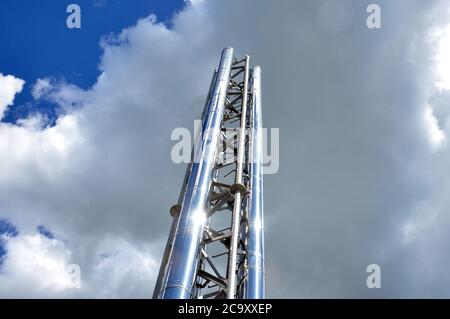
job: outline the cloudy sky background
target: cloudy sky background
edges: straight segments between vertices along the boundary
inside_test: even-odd
[[[45,114],[36,111],[12,123],[0,122],[0,217],[3,227],[1,242],[5,251],[0,264],[0,297],[150,297],[170,225],[169,208],[177,199],[185,167],[172,163],[170,133],[177,127],[193,128],[193,121],[200,115],[211,75],[223,47],[232,46],[238,55],[251,54],[252,63],[262,65],[263,126],[280,128],[280,168],[277,174],[265,176],[265,209],[267,296],[279,298],[342,297],[450,297],[450,231],[450,155],[448,141],[450,134],[450,1],[395,0],[375,1],[382,9],[382,29],[370,30],[366,27],[368,1],[363,0],[237,1],[192,1],[175,13],[167,24],[149,12],[142,12],[142,18],[123,30],[97,39],[102,50],[97,62],[100,75],[92,86],[83,88],[51,73],[38,78],[21,78],[13,74],[0,74],[0,118],[27,87],[34,104],[45,102],[57,105],[57,117],[53,124]],[[366,284],[366,266],[373,263],[379,264],[382,270],[381,289],[367,289]],[[66,267],[71,264],[79,264],[82,272],[81,289],[69,289]]]

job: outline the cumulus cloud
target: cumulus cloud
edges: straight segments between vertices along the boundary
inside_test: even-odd
[[[7,107],[13,104],[14,98],[16,94],[21,92],[25,81],[21,79],[15,77],[11,75],[4,75],[0,72],[0,121],[3,117]]]
[[[32,235],[23,235],[7,239],[7,247],[8,255],[2,267],[0,286],[0,294],[4,297],[20,297],[21,295],[16,295],[18,291],[26,292],[30,287],[34,287],[34,291],[43,297],[50,293],[60,293],[71,287],[72,282],[69,271],[70,252],[66,250],[63,243],[54,239],[50,239],[38,234]]]
[[[48,78],[43,78],[45,79],[38,79],[34,85],[32,89],[32,95],[35,100],[37,100],[41,98],[44,94],[48,94],[52,87]]]
[[[265,177],[266,236],[268,297],[446,297],[450,277],[445,273],[450,260],[445,244],[449,239],[446,230],[450,225],[448,196],[450,175],[448,140],[449,93],[442,84],[440,48],[445,48],[435,30],[446,30],[448,1],[378,1],[382,11],[383,27],[378,30],[366,29],[366,8],[370,1],[312,1],[270,1],[192,1],[174,17],[171,30],[151,16],[142,19],[119,34],[104,37],[98,82],[87,90],[49,78],[37,79],[32,92],[36,99],[46,99],[59,105],[62,111],[53,127],[42,127],[34,116],[15,125],[0,123],[0,154],[8,154],[0,157],[0,206],[5,217],[18,227],[20,234],[9,242],[4,267],[9,271],[0,273],[0,287],[3,295],[40,296],[45,286],[47,296],[128,297],[149,297],[170,223],[168,209],[177,197],[185,168],[170,162],[171,130],[177,127],[193,128],[193,120],[199,117],[211,75],[223,47],[234,46],[238,55],[249,53],[253,62],[263,66],[263,87],[264,127],[280,127],[280,172]],[[69,263],[79,264],[82,271],[82,290],[59,289],[64,277],[62,270]],[[367,290],[365,267],[377,262],[382,268],[382,289]],[[46,225],[60,235],[54,240],[35,234],[36,225]],[[25,254],[36,254],[43,262],[33,278]],[[37,283],[53,268],[61,279],[53,283]],[[1,105],[12,104],[13,95]],[[20,284],[13,288],[11,283],[17,280]]]
[[[144,296],[149,288],[141,283],[154,281],[158,266],[149,251],[135,246],[122,239],[112,238],[102,241],[95,246],[96,250],[87,265],[74,263],[74,250],[69,250],[66,241],[59,238],[49,238],[41,234],[35,233],[6,238],[6,247],[8,255],[1,267],[0,296],[10,298],[39,297],[44,298],[67,297],[127,298]],[[86,253],[89,251],[84,249],[81,253]],[[80,258],[76,257],[78,263]]]

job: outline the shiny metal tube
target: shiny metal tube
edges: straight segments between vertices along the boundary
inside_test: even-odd
[[[253,71],[253,85],[252,89],[253,95],[252,125],[253,127],[250,150],[251,171],[250,190],[250,203],[248,213],[247,253],[248,275],[245,282],[246,299],[260,299],[265,297],[265,282],[264,259],[264,232],[263,209],[263,176],[262,159],[263,149],[261,103],[261,70],[259,66],[256,66]]]
[[[202,138],[197,142],[194,159],[187,185],[178,222],[171,255],[168,263],[167,278],[162,290],[162,299],[186,299],[191,297],[198,264],[199,248],[206,219],[206,206],[208,193],[212,180],[212,173],[215,162],[215,154],[217,149],[225,105],[225,100],[230,77],[233,55],[233,48],[227,48],[223,50],[210,101],[204,116],[202,128]]]
[[[242,192],[245,191],[245,187],[242,183],[242,179],[245,150],[246,128],[246,124],[248,89],[249,57],[248,54],[245,58],[244,82],[243,89],[242,98],[241,121],[237,153],[237,162],[235,184],[238,186],[234,195],[234,205],[232,217],[232,237],[231,237],[228,268],[228,282],[227,299],[234,299],[236,296],[236,281],[237,273],[236,275],[237,263],[237,254],[239,239],[240,222],[242,202]]]
[[[176,205],[172,206],[170,210],[170,214],[173,218],[168,238],[163,255],[157,279],[155,285],[152,299],[159,299],[163,283],[166,277],[168,263],[171,253],[175,235],[176,233],[179,216],[179,212],[180,212],[190,174],[191,174],[192,163],[194,162],[194,146],[191,153],[190,163],[188,163],[182,185],[178,200]],[[210,84],[208,92],[207,98],[205,102],[201,118],[202,122],[203,121],[208,108],[208,106],[211,100],[212,90],[213,90],[217,75],[217,68],[213,74]],[[193,146],[196,145],[201,137],[201,131],[195,138]]]

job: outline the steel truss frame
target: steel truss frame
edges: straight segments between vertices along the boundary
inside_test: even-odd
[[[242,287],[245,276],[246,259],[245,238],[241,237],[247,221],[246,212],[249,184],[249,137],[251,125],[252,95],[250,88],[251,74],[249,67],[249,57],[240,60],[234,59],[231,70],[230,81],[227,91],[224,114],[221,129],[221,138],[220,149],[217,150],[212,183],[208,198],[208,206],[207,211],[208,221],[204,228],[203,237],[200,248],[199,264],[192,298],[243,298]],[[229,220],[229,226],[218,230],[213,227],[214,221],[218,214],[226,214]],[[222,273],[217,265],[216,258],[226,256],[226,266]],[[208,248],[214,244],[219,252],[213,255],[208,255]],[[204,289],[208,291],[203,294]]]

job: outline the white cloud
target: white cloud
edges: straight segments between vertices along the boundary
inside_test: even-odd
[[[51,87],[50,80],[47,78],[43,78],[45,79],[38,79],[32,88],[32,95],[35,100],[40,99],[43,95],[48,93],[51,89]]]
[[[8,254],[0,274],[0,294],[4,297],[49,296],[54,296],[70,288],[71,282],[71,278],[68,272],[71,257],[69,251],[67,251],[63,243],[54,239],[50,239],[38,234],[32,235],[22,235],[8,239],[6,247]]]
[[[49,78],[40,78],[35,83],[32,88],[32,95],[35,100],[46,100],[56,104],[65,112],[70,112],[87,102],[87,100],[89,97],[89,91],[85,91],[74,85],[66,83],[67,82],[53,80]]]
[[[124,239],[109,237],[99,241],[92,253],[87,264],[77,262],[84,261],[78,257],[76,252],[69,250],[67,241],[59,239],[50,239],[40,234],[19,234],[18,237],[6,238],[6,247],[8,254],[3,263],[0,274],[0,296],[17,298],[30,297],[50,298],[59,297],[93,297],[112,298],[123,297],[127,298],[144,296],[154,281],[159,266],[155,261],[152,250],[147,244],[143,247],[136,247]],[[80,286],[74,285],[74,274],[70,271],[79,266],[80,274]],[[80,253],[88,253],[90,250],[84,250]]]
[[[119,297],[123,298],[142,297],[150,298],[149,291],[155,281],[157,273],[159,269],[159,261],[155,257],[153,248],[149,245],[144,245],[140,247],[134,245],[127,240],[120,238],[107,237],[98,245],[96,257],[89,272],[88,285],[85,289],[84,293],[88,296],[93,296],[92,291],[96,292],[95,296],[104,298]]]
[[[11,75],[4,75],[0,72],[0,121],[3,117],[7,107],[13,104],[14,98],[16,94],[21,92],[25,82],[21,79],[15,77]]]
[[[437,84],[439,88],[449,90],[450,88],[450,30],[450,26],[446,26],[448,27],[441,28],[436,31],[436,35],[439,40],[437,57],[437,71],[439,76]]]
[[[76,116],[72,115],[67,115],[58,119],[56,126],[42,130],[39,130],[37,126],[41,119],[39,115],[20,122],[22,126],[0,123],[0,153],[8,156],[0,156],[0,183],[2,183],[2,188],[14,185],[30,185],[38,186],[36,178],[39,176],[44,179],[63,178],[64,170],[68,169],[64,166],[71,156],[76,156],[73,152],[73,145],[81,142],[82,138],[80,134]],[[5,199],[4,206],[9,203],[14,204],[10,201]]]
[[[426,126],[428,127],[428,131],[430,140],[430,142],[434,147],[439,148],[444,142],[446,138],[445,134],[440,128],[438,124],[438,122],[435,116],[434,116],[432,107],[428,105],[425,110],[425,118]]]

